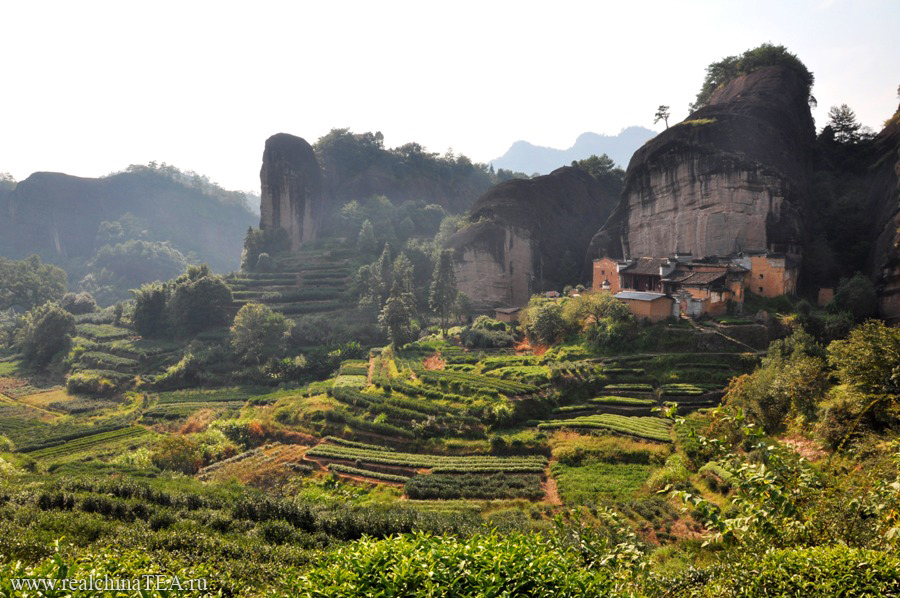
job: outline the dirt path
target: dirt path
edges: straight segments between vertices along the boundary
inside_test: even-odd
[[[374,375],[375,361],[375,357],[370,357],[367,378],[367,385],[371,385],[373,380]]]
[[[558,492],[556,481],[550,474],[549,467],[545,472],[546,480],[542,485],[545,492],[545,501],[551,505],[560,506],[563,504]]]

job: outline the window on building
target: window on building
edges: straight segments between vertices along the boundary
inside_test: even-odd
[[[764,278],[764,274],[760,273],[759,275],[759,279],[762,280]]]
[[[761,294],[763,293],[763,287],[758,287],[760,295]]]

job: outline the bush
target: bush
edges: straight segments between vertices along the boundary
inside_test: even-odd
[[[513,335],[504,330],[490,330],[481,328],[467,327],[460,332],[460,341],[462,345],[468,348],[500,348],[509,347],[513,345],[515,341]]]
[[[76,293],[65,293],[60,302],[61,307],[73,315],[80,315],[92,313],[97,310],[97,305],[90,293],[84,292],[76,294]]]
[[[712,591],[710,595],[726,595],[738,597],[825,596],[857,597],[880,596],[896,596],[900,591],[900,560],[897,556],[878,551],[852,548],[840,544],[832,546],[778,550],[765,554],[759,561],[748,567],[729,568],[725,573],[706,587]]]
[[[203,464],[203,459],[200,444],[185,436],[168,436],[160,441],[152,450],[151,459],[154,465],[160,469],[177,471],[192,475],[196,473]]]
[[[259,254],[256,264],[255,270],[258,272],[272,272],[275,268],[274,262],[269,254],[265,252]]]
[[[116,383],[96,373],[88,372],[78,372],[69,376],[66,382],[67,391],[71,394],[85,394],[93,396],[108,396],[114,394],[117,389]]]
[[[516,595],[572,597],[609,595],[612,589],[607,572],[589,570],[581,566],[581,556],[574,551],[555,547],[550,541],[537,534],[510,533],[501,535],[495,532],[485,535],[476,535],[464,540],[451,536],[431,536],[419,533],[380,540],[366,538],[330,555],[326,562],[298,578],[291,592],[295,595],[308,594],[324,597],[375,595],[408,596],[473,596]]]

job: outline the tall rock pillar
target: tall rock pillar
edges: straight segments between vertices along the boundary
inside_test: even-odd
[[[321,170],[312,147],[302,138],[280,132],[266,140],[261,173],[261,211],[260,228],[264,230],[284,229],[288,235],[293,250],[315,239],[322,221],[323,203]]]

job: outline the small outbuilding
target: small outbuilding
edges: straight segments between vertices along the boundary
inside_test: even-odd
[[[676,315],[674,309],[675,301],[671,296],[660,293],[636,291],[623,291],[616,294],[615,298],[623,302],[634,316],[639,319],[647,319],[653,322],[660,321]]]
[[[522,308],[520,307],[509,307],[507,308],[499,308],[495,309],[495,319],[502,322],[509,323],[517,322]]]

